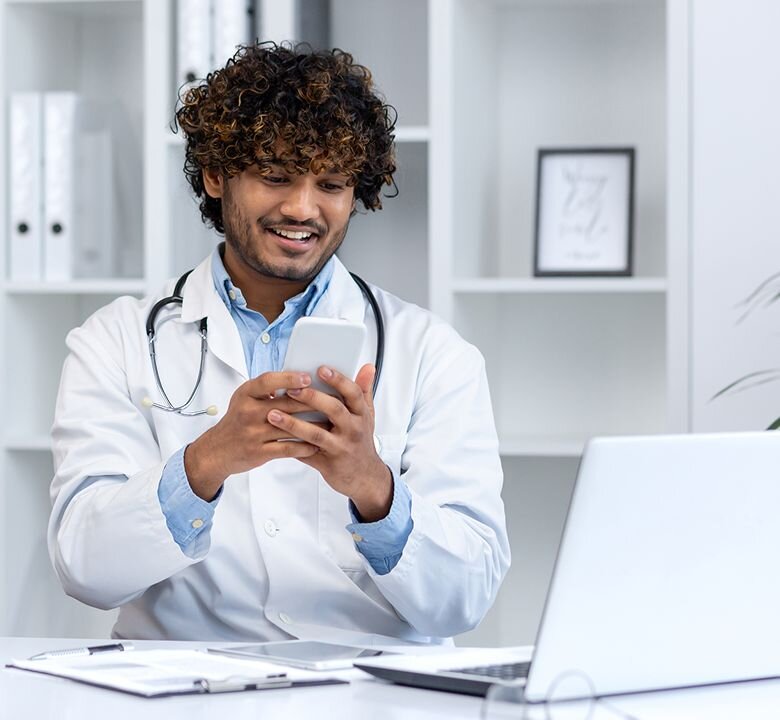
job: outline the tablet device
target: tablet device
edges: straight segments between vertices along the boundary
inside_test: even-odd
[[[351,668],[355,660],[363,659],[388,654],[395,654],[375,649],[304,640],[290,640],[220,648],[209,648],[209,652],[247,659],[261,660],[303,669],[316,670],[330,670]]]

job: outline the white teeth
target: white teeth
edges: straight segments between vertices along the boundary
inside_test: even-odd
[[[309,239],[312,235],[312,233],[304,232],[295,232],[283,230],[279,230],[275,229],[274,232],[279,235],[288,239],[297,240],[305,240]]]

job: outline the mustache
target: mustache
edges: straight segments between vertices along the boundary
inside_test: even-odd
[[[320,224],[314,221],[298,221],[283,217],[279,219],[275,219],[261,218],[260,223],[261,227],[265,230],[280,226],[292,227],[303,230],[304,229],[312,232],[320,236],[324,236],[327,232],[327,228]]]

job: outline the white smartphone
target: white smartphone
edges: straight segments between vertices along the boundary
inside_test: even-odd
[[[292,331],[283,366],[283,371],[306,372],[312,377],[312,388],[337,397],[341,397],[332,387],[321,380],[317,373],[318,368],[324,365],[332,368],[347,377],[354,380],[359,367],[361,353],[366,335],[366,327],[363,323],[339,319],[315,317],[303,317],[296,322]],[[327,418],[321,413],[313,411],[295,414],[297,418],[311,422],[327,422]],[[284,394],[285,390],[280,390],[277,395]]]

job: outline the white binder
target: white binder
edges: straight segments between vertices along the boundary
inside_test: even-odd
[[[42,203],[42,94],[30,92],[12,94],[10,98],[10,146],[9,150],[10,188],[10,257],[9,278],[13,280],[36,281],[42,278],[42,224],[43,220]]]
[[[214,0],[213,11],[212,64],[214,68],[223,67],[229,58],[235,54],[237,45],[244,45],[251,41],[253,36],[252,21],[252,0]]]
[[[72,247],[72,264],[74,278],[109,278],[115,274],[115,236],[117,232],[114,196],[114,162],[111,131],[108,126],[100,127],[98,122],[96,127],[85,127],[80,122],[74,139],[76,147],[75,166],[79,184],[74,188],[75,226],[77,230]],[[104,121],[99,108],[86,107],[81,103],[82,115],[88,113],[99,121]]]
[[[53,92],[44,94],[44,252],[44,278],[48,281],[69,281],[73,275],[73,247],[75,213],[74,200],[76,137],[76,116],[79,96],[72,92]]]
[[[176,24],[177,44],[176,50],[177,66],[177,88],[193,83],[205,77],[211,69],[211,0],[177,0]]]

